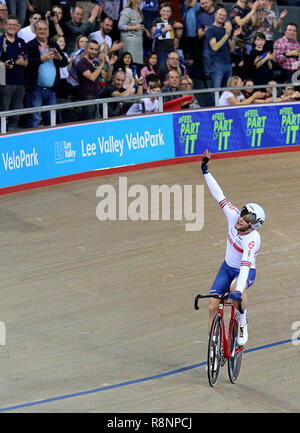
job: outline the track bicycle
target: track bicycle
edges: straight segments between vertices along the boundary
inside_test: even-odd
[[[232,302],[226,302],[227,300],[228,294],[224,295],[213,294],[203,295],[198,294],[194,301],[194,308],[199,311],[198,301],[202,298],[207,298],[211,297],[220,300],[218,311],[215,315],[212,322],[209,334],[207,361],[207,370],[209,383],[213,388],[217,383],[221,367],[223,367],[228,359],[228,372],[229,378],[232,383],[235,383],[238,379],[241,367],[243,351],[244,347],[238,345],[237,341],[238,331],[238,325],[236,309]],[[226,334],[224,315],[224,306],[231,306],[231,312],[227,337]],[[238,308],[241,313],[242,311],[240,302]]]

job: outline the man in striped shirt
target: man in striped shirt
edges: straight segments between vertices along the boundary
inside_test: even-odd
[[[299,69],[299,62],[298,60],[300,52],[300,44],[297,40],[297,24],[293,23],[289,23],[286,27],[285,32],[283,37],[277,40],[274,44],[274,61],[280,65],[282,74],[281,78],[282,82],[287,81],[291,81],[292,74]]]
[[[232,300],[239,312],[239,323],[238,344],[241,346],[245,345],[248,339],[248,329],[246,315],[247,307],[247,301],[246,290],[254,283],[256,271],[255,261],[260,248],[260,236],[257,230],[263,225],[265,218],[265,214],[262,208],[258,205],[254,203],[250,203],[244,206],[240,212],[224,195],[222,190],[210,172],[207,165],[210,159],[210,154],[207,150],[204,155],[201,167],[208,187],[212,195],[217,201],[227,217],[228,225],[227,246],[225,260],[219,270],[211,289],[211,294],[224,294],[228,293],[228,298]],[[209,313],[209,330],[214,316],[218,312],[219,300],[214,298],[210,298]]]

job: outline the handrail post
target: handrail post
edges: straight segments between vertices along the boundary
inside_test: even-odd
[[[51,126],[55,126],[56,124],[56,110],[50,110],[50,122]]]
[[[108,105],[105,101],[103,104],[103,118],[106,119],[108,118]]]
[[[158,97],[158,102],[159,112],[163,112],[163,97],[161,96]]]
[[[215,91],[214,93],[215,101],[215,105],[216,107],[219,106],[219,91]]]
[[[2,116],[4,117],[1,117],[1,134],[5,134],[7,132],[6,125],[6,117]]]

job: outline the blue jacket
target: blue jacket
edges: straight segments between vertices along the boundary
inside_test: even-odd
[[[27,43],[28,61],[28,65],[25,71],[25,85],[27,90],[32,90],[36,85],[38,77],[38,73],[39,67],[42,63],[39,48],[39,43],[36,38]],[[68,65],[68,60],[59,47],[54,41],[48,40],[48,44],[49,48],[56,48],[62,57],[62,60],[58,60],[54,59],[54,63],[56,70],[56,78],[54,84],[54,86],[50,89],[55,91],[59,84],[60,79],[60,75],[59,68],[64,67]]]

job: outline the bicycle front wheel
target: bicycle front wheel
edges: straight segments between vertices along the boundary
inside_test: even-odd
[[[240,370],[241,368],[243,351],[240,348],[237,342],[238,330],[238,324],[236,319],[234,319],[231,338],[231,345],[230,350],[233,356],[232,356],[228,360],[228,374],[231,382],[234,383],[236,382],[239,376]]]
[[[209,383],[213,388],[216,384],[219,376],[222,359],[222,351],[223,347],[222,336],[222,325],[221,327],[222,320],[221,316],[218,312],[214,318],[211,327],[209,337],[208,349],[207,364],[207,370]]]

